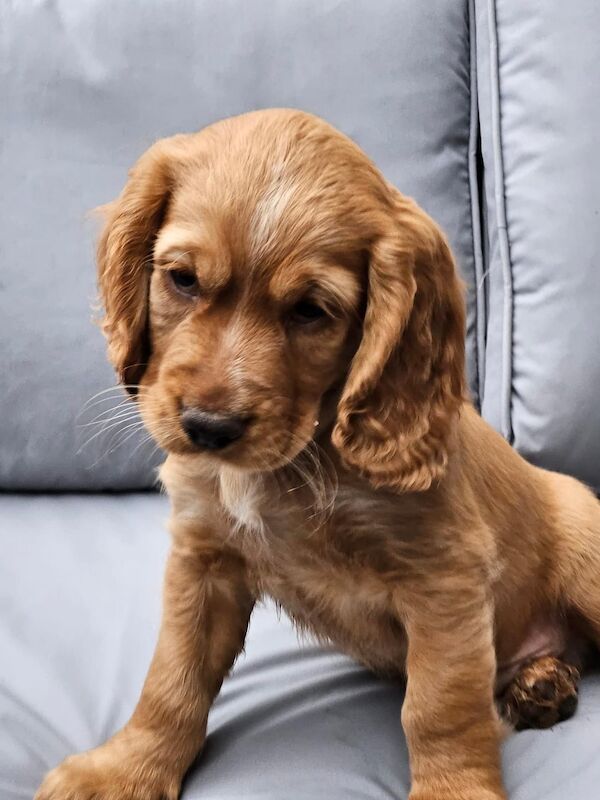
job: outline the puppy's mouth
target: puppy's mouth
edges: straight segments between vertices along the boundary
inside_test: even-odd
[[[266,419],[256,416],[207,412],[199,409],[183,409],[178,420],[177,431],[169,435],[160,419],[148,425],[158,442],[166,452],[197,459],[203,463],[212,462],[217,465],[222,464],[253,472],[270,472],[285,466],[310,444],[318,427],[313,417],[293,421]]]

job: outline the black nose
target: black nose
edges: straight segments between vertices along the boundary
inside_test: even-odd
[[[221,449],[239,439],[243,434],[247,425],[247,419],[239,416],[205,412],[199,409],[189,408],[183,411],[181,417],[182,427],[193,444],[199,447],[211,450]]]

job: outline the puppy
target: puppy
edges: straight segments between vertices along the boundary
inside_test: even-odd
[[[166,570],[163,619],[158,644],[137,708],[127,726],[100,748],[69,759],[46,777],[36,800],[176,800],[184,774],[203,745],[209,708],[242,646],[254,602],[268,594],[301,626],[379,673],[408,678],[402,720],[410,752],[413,800],[498,800],[505,798],[500,769],[501,716],[517,727],[549,725],[575,712],[578,677],[588,651],[600,644],[600,503],[575,479],[534,468],[523,460],[477,414],[465,396],[463,291],[447,241],[435,223],[414,203],[388,184],[358,147],[320,119],[294,110],[269,110],[222,121],[196,134],[175,136],[155,144],[136,164],[120,197],[109,208],[97,255],[110,359],[138,405],[149,430],[168,455],[160,474],[172,503],[172,546]]]

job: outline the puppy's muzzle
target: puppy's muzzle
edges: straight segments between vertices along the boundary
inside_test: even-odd
[[[181,415],[181,422],[183,429],[191,442],[197,447],[208,450],[220,450],[240,439],[243,435],[248,425],[248,418],[234,415],[208,412],[195,408],[185,408]]]

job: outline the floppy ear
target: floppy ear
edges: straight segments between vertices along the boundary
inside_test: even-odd
[[[109,358],[121,380],[133,395],[146,366],[149,350],[147,323],[148,292],[154,240],[162,222],[175,181],[182,140],[187,137],[181,135],[159,141],[146,151],[130,171],[128,181],[120,196],[102,210],[106,215],[97,250],[98,282],[104,314],[101,324],[108,341]]]
[[[362,340],[353,360],[339,404],[333,440],[347,466],[356,470],[377,487],[389,487],[401,492],[426,490],[443,475],[447,463],[449,438],[465,392],[464,359],[465,314],[462,283],[459,279],[448,243],[437,225],[413,202],[394,191],[394,209],[386,223],[387,228],[372,245],[368,270],[368,294]]]

